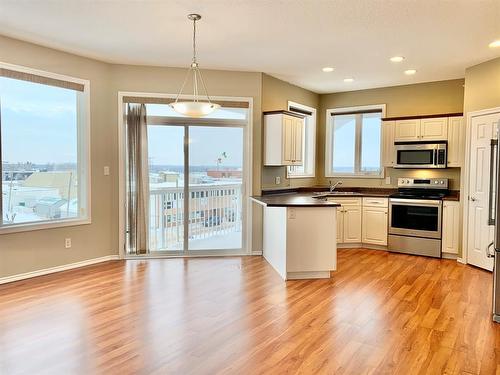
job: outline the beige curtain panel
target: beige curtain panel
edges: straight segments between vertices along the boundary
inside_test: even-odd
[[[141,254],[145,254],[149,252],[148,239],[149,217],[149,181],[148,158],[148,147],[146,113],[146,106],[143,104],[127,104],[126,132],[128,149],[127,159],[127,178],[128,190],[127,194],[128,210],[128,249],[130,253]]]

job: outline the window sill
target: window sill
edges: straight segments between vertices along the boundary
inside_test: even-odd
[[[80,219],[62,220],[46,222],[34,223],[18,224],[8,225],[0,227],[0,235],[5,234],[33,231],[60,228],[73,226],[86,225],[91,224],[91,219],[87,218],[85,219]]]

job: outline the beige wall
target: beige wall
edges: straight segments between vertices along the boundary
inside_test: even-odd
[[[0,36],[0,61],[91,80],[91,110],[92,224],[63,228],[0,235],[0,277],[4,277],[110,255],[118,254],[118,144],[117,121],[118,112],[117,95],[119,90],[129,91],[168,93],[176,93],[182,83],[185,73],[185,69],[113,65]],[[261,107],[262,73],[216,71],[207,70],[203,73],[211,95],[253,97],[253,134],[254,140],[252,175],[253,173],[253,194],[260,194],[261,180]],[[261,248],[260,216],[255,214],[254,219],[255,234],[254,248]],[[72,238],[72,249],[64,249],[64,240],[67,236]],[[103,176],[103,166],[111,166],[111,176]]]
[[[318,184],[327,185],[329,180],[336,181],[339,179],[324,177],[324,162],[326,122],[326,109],[377,104],[386,104],[386,117],[462,112],[464,99],[464,79],[454,80],[399,86],[321,95],[320,100],[320,111],[318,127],[317,156],[317,166]],[[382,187],[395,187],[397,183],[397,177],[410,176],[423,172],[407,170],[397,170],[390,168],[386,168],[386,175],[391,177],[391,184],[386,185],[384,179],[355,179],[341,178],[345,186]],[[449,169],[445,171],[426,171],[428,176],[452,178],[452,189],[458,189],[460,182],[460,176],[459,169]]]
[[[266,74],[262,74],[262,111],[285,110],[288,108],[288,101],[292,101],[301,104],[316,108],[319,113],[319,95],[310,91],[278,79]],[[316,182],[316,178],[312,178],[290,179],[286,178],[286,167],[262,167],[262,188],[280,188],[302,186],[313,186]],[[275,176],[281,177],[281,184],[275,185]]]
[[[92,224],[72,227],[0,235],[0,277],[23,273],[117,253],[116,230],[114,223],[115,212],[113,210],[116,172],[113,167],[111,176],[104,176],[102,172],[105,165],[116,166],[116,156],[114,152],[115,133],[116,129],[110,121],[109,108],[117,108],[109,94],[110,68],[107,64],[69,54],[0,36],[0,61],[34,68],[90,80],[91,90],[91,129],[92,207]],[[64,249],[64,240],[67,236],[72,238],[72,249]]]
[[[465,112],[473,111],[491,108],[500,107],[500,57],[492,60],[482,63],[466,69],[465,78],[465,93],[464,104]]]

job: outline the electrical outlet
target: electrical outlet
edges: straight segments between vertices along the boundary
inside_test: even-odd
[[[281,183],[281,177],[277,176],[275,178],[275,184],[278,185]]]
[[[110,174],[110,167],[108,166],[104,166],[103,171],[105,176],[109,176]]]
[[[391,177],[389,176],[388,175],[385,179],[385,183],[386,185],[390,185],[391,183]]]
[[[72,245],[71,238],[65,238],[65,248],[67,249],[71,248]]]
[[[288,210],[289,216],[288,214],[289,219],[295,219],[296,217],[296,212],[294,208],[289,208]]]

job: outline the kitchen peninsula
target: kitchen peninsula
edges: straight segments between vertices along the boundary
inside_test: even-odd
[[[261,196],[250,198],[255,202],[264,206],[263,247],[263,255],[266,260],[279,274],[285,280],[296,279],[329,278],[330,272],[336,270],[337,247],[336,242],[336,211],[340,204],[330,200],[314,198],[311,194],[300,194],[292,193]]]

